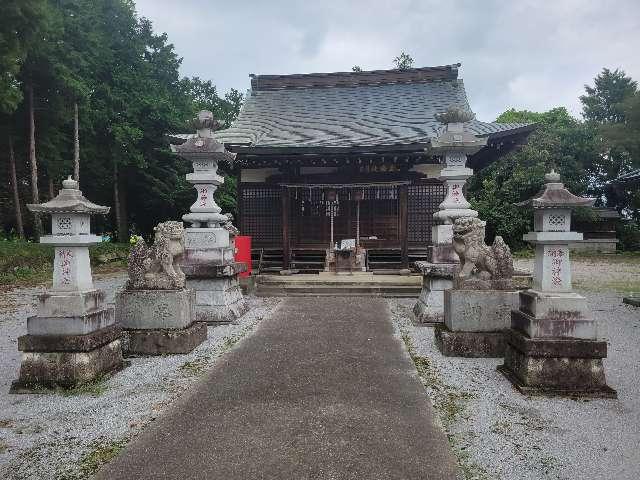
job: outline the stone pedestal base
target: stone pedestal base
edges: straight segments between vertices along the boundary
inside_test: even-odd
[[[204,322],[211,324],[222,323],[230,323],[234,322],[248,311],[249,307],[243,295],[239,284],[237,274],[229,277],[209,278],[187,278],[187,286],[195,291],[195,321]]]
[[[597,323],[591,316],[586,304],[586,299],[580,295],[572,292],[562,293],[550,293],[533,290],[520,292],[520,309],[515,311],[512,317],[512,328],[523,332],[532,338],[578,338],[594,340],[598,338],[597,331]]]
[[[184,233],[185,243],[185,253],[181,262],[181,266],[214,265],[227,265],[234,263],[234,249],[231,243],[229,231],[222,227],[204,228],[192,228],[186,228]],[[183,268],[184,273],[188,276],[187,271]],[[188,216],[186,214],[183,219]]]
[[[163,329],[123,330],[122,339],[122,347],[124,355],[129,356],[144,356],[168,354],[186,354],[192,351],[199,345],[207,339],[207,325],[202,322],[194,322],[188,328],[178,329]]]
[[[18,349],[23,352],[19,378],[12,384],[11,393],[38,393],[44,388],[71,387],[94,380],[102,375],[122,368],[123,364],[120,336],[121,332],[119,327],[114,325],[85,335],[26,335],[18,338]]]
[[[511,327],[511,311],[518,306],[518,293],[514,291],[492,290],[444,290],[444,304],[445,324],[449,330],[457,332],[491,332],[502,331]]]
[[[504,356],[505,344],[505,332],[474,332],[452,331],[448,329],[445,325],[440,324],[435,326],[435,342],[439,350],[444,356],[459,357],[488,358],[498,358]]]
[[[509,329],[506,334],[505,361],[497,370],[503,373],[520,392],[530,395],[596,397],[617,398],[617,392],[607,385],[602,360],[607,354],[607,345],[605,341],[568,338],[556,339],[546,338],[533,340],[520,331]]]
[[[205,340],[207,336],[206,324],[194,323],[195,314],[194,309],[195,295],[193,290],[184,289],[182,290],[125,290],[118,293],[116,297],[116,316],[123,329],[123,352],[126,356],[170,354],[175,353],[188,353]]]
[[[179,329],[188,327],[193,323],[194,317],[193,307],[194,301],[194,291],[186,289],[180,290],[122,290],[116,294],[115,311],[116,319],[123,329]]]
[[[436,344],[441,352],[447,356],[476,357],[486,357],[491,358],[502,357],[504,352],[504,331],[510,326],[511,310],[517,304],[517,292],[497,290],[444,290],[444,308],[445,324],[436,326]]]

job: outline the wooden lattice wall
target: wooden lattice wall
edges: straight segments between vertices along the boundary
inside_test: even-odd
[[[252,237],[252,244],[256,246],[278,246],[282,244],[282,221],[281,190],[279,186],[263,184],[242,184],[241,189],[241,222],[240,229],[243,235],[248,235]]]
[[[427,246],[431,244],[431,231],[433,223],[433,215],[438,209],[439,204],[443,201],[446,193],[444,185],[440,182],[436,181],[430,181],[420,184],[416,184],[408,186],[408,241],[410,246]]]

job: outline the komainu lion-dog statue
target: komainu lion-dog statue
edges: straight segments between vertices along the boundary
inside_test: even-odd
[[[142,238],[133,246],[129,256],[128,267],[129,279],[126,289],[133,290],[147,289],[152,290],[168,290],[181,289],[185,287],[185,275],[180,268],[179,261],[185,251],[183,235],[184,231],[182,222],[171,221],[158,224],[154,229],[155,233],[154,244],[149,248]]]
[[[513,289],[513,275],[514,271],[513,260],[509,247],[500,236],[496,236],[493,245],[489,246],[485,244],[485,231],[486,223],[478,218],[464,217],[456,219],[453,228],[453,246],[460,259],[461,268],[454,281],[455,288],[462,289],[485,289],[508,290]]]

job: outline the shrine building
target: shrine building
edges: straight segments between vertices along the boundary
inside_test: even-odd
[[[307,272],[324,270],[326,248],[344,240],[357,238],[367,251],[367,270],[381,270],[406,267],[414,261],[424,258],[431,241],[433,217],[445,195],[444,185],[438,178],[443,162],[441,155],[432,150],[431,143],[444,128],[435,117],[452,106],[471,111],[462,79],[458,77],[459,64],[414,69],[282,75],[251,75],[251,87],[241,112],[230,128],[217,132],[216,136],[228,150],[237,154],[235,163],[238,174],[238,226],[242,235],[252,236],[254,267],[264,271],[291,269]],[[475,170],[482,168],[526,140],[533,125],[482,122],[474,119],[464,124],[465,130],[487,141],[485,146],[467,159],[467,166]]]

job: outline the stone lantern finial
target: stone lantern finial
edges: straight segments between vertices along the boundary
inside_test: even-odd
[[[556,169],[552,169],[549,173],[545,174],[545,182],[548,183],[559,183],[561,179],[561,175],[554,170]]]
[[[470,111],[459,106],[454,105],[449,107],[443,112],[439,113],[434,116],[436,120],[443,124],[458,123],[465,123],[470,121],[474,119],[475,115]]]
[[[79,185],[78,182],[73,179],[71,175],[69,175],[67,179],[63,180],[62,185],[64,189],[75,189],[75,190],[79,189]]]

